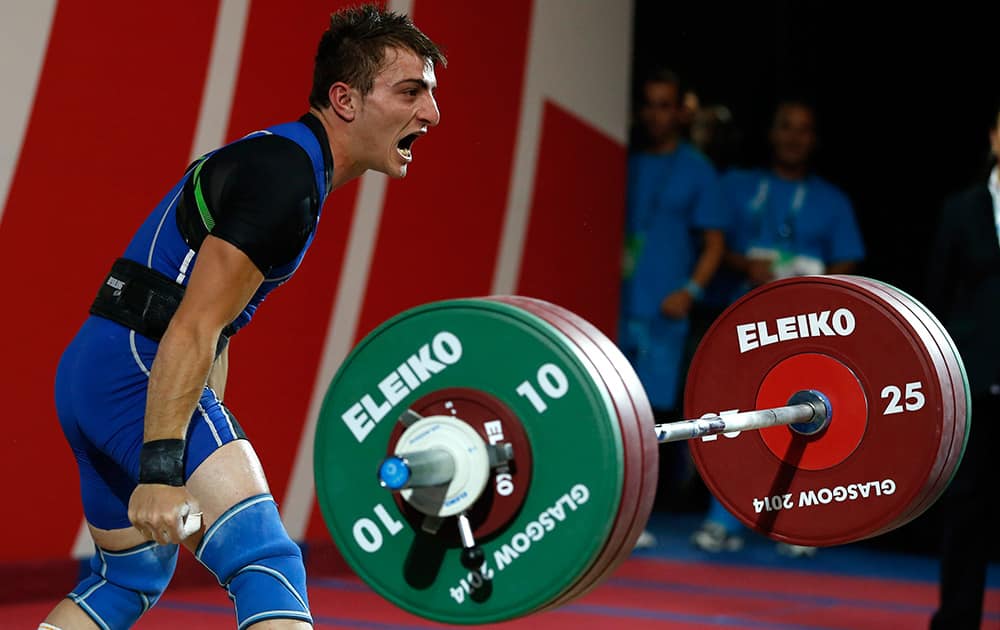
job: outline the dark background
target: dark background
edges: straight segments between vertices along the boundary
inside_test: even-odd
[[[762,166],[767,158],[766,131],[776,101],[789,97],[804,99],[816,105],[820,143],[814,170],[844,189],[853,202],[868,254],[857,273],[884,280],[920,298],[927,266],[935,263],[926,257],[944,197],[988,174],[988,134],[1000,104],[1000,3],[928,3],[916,10],[912,3],[869,3],[879,8],[852,3],[820,1],[806,2],[694,3],[636,0],[634,84],[655,67],[670,67],[699,94],[702,104],[724,104],[730,108],[744,139],[738,165]],[[937,551],[941,516],[940,503],[910,525],[862,544],[931,554]],[[693,509],[690,502],[675,509]]]
[[[816,105],[821,146],[816,158],[816,171],[843,188],[852,199],[869,255],[859,273],[884,280],[920,297],[926,251],[944,196],[986,174],[989,130],[1000,103],[1000,3],[926,3],[924,9],[913,10],[914,3],[871,3],[878,12],[858,3],[825,1],[728,3],[636,0],[634,83],[650,69],[662,65],[673,69],[700,94],[702,102],[728,105],[744,138],[743,165],[759,165],[767,158],[766,131],[774,104],[781,97],[805,98]]]

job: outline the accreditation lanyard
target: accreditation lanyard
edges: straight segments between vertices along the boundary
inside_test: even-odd
[[[995,223],[998,239],[998,243],[1000,243],[1000,174],[998,174],[998,167],[995,166],[992,170],[988,182],[988,190],[990,193],[993,205]]]
[[[794,239],[797,220],[805,201],[808,188],[806,182],[801,182],[797,186],[788,209],[779,219],[778,226],[778,237],[789,247]],[[756,195],[748,205],[755,220],[757,241],[758,245],[763,245],[765,241],[766,222],[764,209],[770,208],[769,196],[770,190],[770,179],[766,176],[760,179]]]

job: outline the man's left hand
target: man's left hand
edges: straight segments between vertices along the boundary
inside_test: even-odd
[[[690,293],[683,288],[672,293],[662,300],[660,307],[661,313],[666,317],[673,319],[683,319],[687,317],[689,313],[694,300]]]

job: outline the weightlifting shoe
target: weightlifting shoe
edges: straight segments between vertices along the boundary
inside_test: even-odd
[[[817,547],[804,546],[786,543],[782,542],[778,542],[776,546],[778,553],[782,555],[794,558],[813,557],[817,554]]]
[[[638,538],[633,549],[641,549],[656,547],[656,537],[648,530],[644,529]]]
[[[714,553],[725,551],[732,552],[742,550],[744,543],[742,537],[728,532],[722,525],[714,522],[704,522],[701,527],[692,534],[690,541],[692,545],[703,551]]]

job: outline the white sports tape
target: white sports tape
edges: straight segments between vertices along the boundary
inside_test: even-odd
[[[181,538],[185,539],[200,530],[202,526],[202,512],[188,514],[184,521],[181,530]]]

